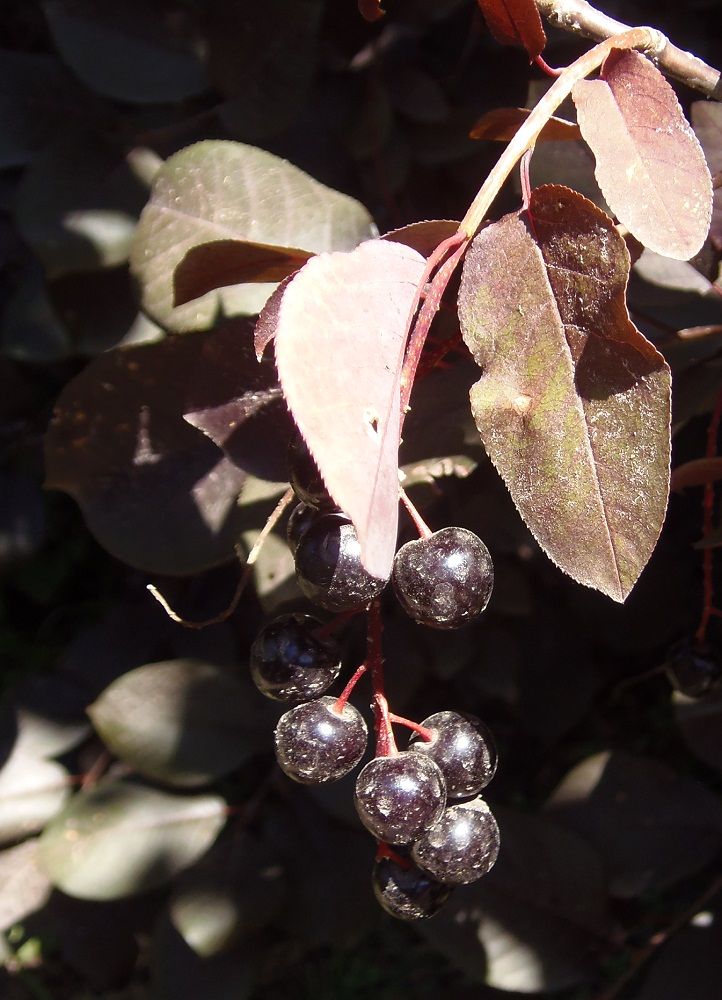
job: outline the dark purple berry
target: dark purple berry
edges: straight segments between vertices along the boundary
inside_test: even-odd
[[[290,443],[288,457],[290,482],[295,494],[302,502],[317,508],[334,506],[318,467],[302,437],[298,434]]]
[[[500,841],[498,826],[488,805],[480,797],[467,803],[457,804],[446,809],[438,822],[428,828],[412,846],[412,857],[416,864],[435,879],[445,884],[456,885],[472,882],[486,874],[493,866],[498,856]]]
[[[367,729],[365,721],[357,709],[347,703],[339,714],[336,710],[337,698],[326,696],[319,699],[296,706],[284,714],[278,721],[274,735],[277,760],[282,770],[290,777],[299,782],[309,784],[333,781],[343,777],[353,769],[364,754],[367,743]]]
[[[446,527],[428,537],[408,542],[397,552],[394,562],[392,580],[397,597],[405,611],[420,624],[442,629],[459,627],[473,620],[486,608],[492,591],[494,576],[492,559],[486,546],[473,532],[457,527]]]
[[[272,621],[261,630],[251,647],[250,662],[252,678],[261,692],[271,698],[279,700],[308,700],[324,693],[337,677],[341,667],[342,653],[338,642],[332,637],[320,639],[314,633],[323,625],[318,619],[302,614],[286,614]]]
[[[390,844],[406,844],[416,840],[426,828],[436,822],[443,812],[446,800],[446,792],[443,776],[437,765],[429,757],[408,751],[391,756],[375,758],[365,765],[357,778],[355,796],[356,809],[362,822],[376,838]]]
[[[447,711],[441,711],[423,720],[422,726],[434,734],[429,742],[414,733],[408,749],[427,755],[437,763],[445,777],[448,799],[464,798],[475,795],[491,781],[497,769],[497,752],[492,733],[484,723],[474,716]]]
[[[414,920],[433,916],[448,898],[452,890],[447,886],[441,884],[409,862],[406,867],[389,858],[383,858],[375,862],[373,871],[372,882],[375,896],[382,908],[393,917],[405,920]]]
[[[306,531],[314,522],[318,518],[319,514],[317,509],[308,504],[301,502],[295,506],[288,520],[286,533],[289,547],[294,556],[299,542]]]
[[[330,611],[339,612],[366,607],[384,588],[386,581],[371,576],[361,562],[360,547],[354,526],[344,515],[332,513],[318,517],[302,536],[296,549],[296,570],[299,584],[306,597]]]

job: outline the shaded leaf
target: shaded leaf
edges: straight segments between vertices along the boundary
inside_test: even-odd
[[[417,66],[405,64],[393,69],[389,74],[389,99],[397,111],[414,121],[431,123],[444,121],[450,112],[450,107],[440,83],[432,76]]]
[[[572,91],[582,135],[595,154],[597,180],[614,214],[645,246],[666,256],[686,260],[698,253],[707,237],[712,209],[712,192],[710,176],[699,142],[685,119],[675,93],[664,77],[646,57],[634,51],[613,50],[603,64],[600,79],[579,81]]]
[[[699,550],[719,548],[722,544],[722,526],[719,526],[702,537],[699,541],[695,543],[694,547]]]
[[[259,943],[255,940],[243,942],[232,949],[213,956],[201,957],[187,943],[168,917],[164,914],[156,925],[152,943],[151,964],[152,997],[156,1000],[197,1000],[201,997],[205,1000],[245,1000],[251,994],[253,973],[261,958]]]
[[[696,101],[691,104],[690,112],[692,124],[704,152],[712,176],[719,175],[722,170],[722,106],[714,101]],[[718,185],[713,195],[712,219],[709,234],[718,249],[722,249],[722,189]]]
[[[573,578],[619,601],[624,600],[650,556],[662,526],[668,494],[670,379],[664,359],[630,322],[624,298],[629,268],[628,252],[609,217],[570,189],[548,186],[534,190],[530,206],[535,237],[516,212],[480,232],[466,256],[459,298],[459,311],[464,339],[485,373],[471,391],[472,410],[487,452],[504,479],[527,525],[550,558]]]
[[[568,141],[549,140],[537,147],[529,165],[531,188],[549,184],[563,185],[571,188],[595,203],[604,211],[608,211],[608,207],[602,195],[594,173],[594,159],[585,143]],[[521,195],[520,175],[517,170],[512,177],[513,188]]]
[[[716,856],[722,845],[722,806],[717,798],[700,784],[653,760],[616,751],[596,754],[587,758],[569,772],[548,801],[547,807],[555,820],[584,837],[597,848],[605,863],[611,894],[621,898],[634,898],[652,889],[659,890],[702,868]]]
[[[34,555],[46,538],[46,518],[44,501],[39,483],[22,473],[7,469],[0,469],[0,570],[6,570],[24,562]]]
[[[223,562],[230,557],[244,518],[236,503],[248,473],[273,459],[267,455],[254,456],[248,436],[262,433],[266,414],[250,407],[245,416],[254,426],[234,454],[235,465],[183,418],[184,400],[192,392],[209,406],[214,402],[214,386],[198,373],[216,374],[204,361],[208,356],[227,355],[229,365],[237,363],[250,336],[246,324],[232,321],[214,331],[195,338],[171,338],[158,343],[108,352],[95,360],[63,389],[46,438],[47,487],[70,493],[81,506],[90,530],[110,552],[132,565],[151,571],[184,574]],[[241,396],[245,385],[257,392],[264,377],[249,352],[247,375],[238,367],[235,381]],[[248,456],[245,469],[238,468],[242,454]],[[267,419],[274,424],[272,411]]]
[[[671,491],[679,492],[692,487],[713,483],[722,479],[722,458],[703,458],[689,461],[675,468],[672,472],[670,483]]]
[[[706,697],[696,699],[677,692],[673,696],[675,718],[685,741],[696,757],[722,772],[722,694],[719,690]],[[722,543],[720,538],[718,545]]]
[[[174,294],[173,305],[177,307],[216,289],[226,286],[247,282],[271,282],[280,281],[300,268],[313,254],[309,251],[234,240],[219,240],[191,248],[176,267],[174,274]]]
[[[488,111],[476,122],[469,134],[470,138],[480,140],[510,141],[531,112],[524,108],[496,108]],[[581,134],[578,125],[553,115],[546,123],[537,137],[537,142],[580,140]]]
[[[491,33],[498,43],[506,45],[517,45],[525,48],[532,60],[541,53],[546,44],[546,36],[538,10],[533,0],[478,0],[479,6]]]
[[[658,948],[648,968],[640,991],[635,994],[634,1000],[678,1000],[682,997],[686,1000],[717,1000],[719,992],[719,958],[722,948],[722,912],[719,895],[711,904],[706,906],[672,937]]]
[[[3,356],[24,363],[51,363],[68,357],[72,352],[69,334],[52,303],[40,264],[33,260],[26,269],[4,306],[0,331],[0,342]]]
[[[425,939],[475,980],[483,980],[498,989],[527,993],[568,988],[588,979],[593,967],[592,954],[607,926],[605,885],[599,855],[581,839],[544,818],[524,815],[510,809],[494,809],[502,832],[499,860],[488,876],[473,885],[457,890],[434,921],[418,926]]]
[[[83,899],[106,900],[123,898],[162,884],[198,859],[211,845],[225,822],[226,804],[221,798],[209,795],[186,797],[167,793],[132,783],[108,781],[73,797],[64,811],[47,826],[40,839],[40,859],[54,885],[69,895]]]
[[[294,122],[302,110],[315,74],[318,57],[319,41],[318,37],[323,9],[322,0],[272,0],[250,5],[244,0],[208,0],[207,5],[208,73],[217,89],[228,98],[218,109],[219,117],[230,133],[248,141],[257,141],[277,133]]]
[[[716,295],[712,283],[691,264],[686,261],[677,260],[656,253],[646,248],[634,265],[635,273],[654,286],[671,289],[702,295],[708,295],[712,297]]]
[[[384,579],[389,575],[395,550],[398,512],[398,458],[400,415],[400,378],[408,316],[425,264],[423,256],[400,244],[377,240],[364,243],[352,253],[324,255],[311,259],[287,285],[278,309],[275,330],[275,356],[286,402],[319,467],[331,496],[353,521],[359,536],[362,562],[372,575]]]
[[[291,164],[260,149],[232,142],[209,140],[192,145],[171,157],[157,174],[149,202],[142,214],[131,254],[131,269],[141,284],[143,307],[162,325],[178,331],[201,329],[212,325],[220,310],[226,315],[258,313],[273,288],[265,283],[253,283],[209,293],[187,305],[173,308],[173,270],[192,247],[221,239],[246,240],[262,244],[299,248],[313,253],[336,249],[348,250],[375,233],[372,220],[360,202],[322,185]]]
[[[50,761],[16,748],[0,770],[0,843],[7,843],[37,832],[61,809],[70,792],[69,776],[65,768],[54,761]]]
[[[165,3],[147,4],[140,0],[105,0],[101,6],[92,0],[44,0],[42,5],[53,39],[66,63],[88,87],[112,99],[142,103],[176,101],[201,93],[208,86],[202,61],[194,43],[192,26],[177,5],[172,12]]]
[[[51,892],[51,886],[47,876],[39,865],[37,853],[38,841],[34,839],[17,845],[0,853],[0,932],[5,930],[45,904]]]
[[[145,665],[124,674],[111,684],[87,710],[97,732],[109,750],[141,775],[182,787],[191,787],[208,783],[233,770],[251,756],[266,747],[267,733],[254,724],[253,706],[245,704],[246,691],[233,676],[210,664],[191,660],[172,660]]]

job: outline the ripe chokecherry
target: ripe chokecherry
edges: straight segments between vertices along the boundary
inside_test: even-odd
[[[483,876],[493,867],[498,855],[500,842],[498,825],[487,803],[479,797],[469,802],[457,804],[446,809],[440,819],[423,832],[412,847],[412,858],[417,865],[439,882],[454,885],[469,883]]]
[[[365,721],[357,709],[347,703],[338,711],[336,697],[325,696],[319,699],[298,705],[286,712],[278,721],[274,735],[276,755],[280,767],[288,776],[301,783],[310,784],[333,781],[345,776],[357,765],[365,751],[367,743],[367,729]]]
[[[446,790],[443,776],[438,766],[427,756],[408,751],[387,756],[376,757],[364,766],[357,778],[355,796],[356,809],[363,824],[376,838],[390,844],[407,844],[416,840],[426,828],[436,822],[442,815],[446,801]]]
[[[437,763],[445,777],[448,799],[464,798],[475,795],[490,782],[496,772],[497,762],[497,753],[493,736],[488,727],[475,716],[448,711],[434,713],[423,721],[421,726],[432,734],[431,740],[426,740],[414,732],[408,749],[427,755]]]
[[[432,534],[409,542],[400,548],[395,557],[392,576],[394,590],[404,610],[419,623],[441,629],[455,628],[473,621],[487,606],[493,586],[494,574],[491,556],[485,544],[472,532],[460,527],[447,527]]]
[[[441,884],[410,862],[402,864],[389,857],[384,857],[375,861],[372,878],[372,883],[375,896],[382,908],[391,916],[405,920],[415,920],[433,916],[448,898],[451,892],[451,887]]]
[[[250,662],[252,678],[261,692],[271,698],[279,700],[307,700],[323,694],[337,677],[341,667],[342,653],[339,643],[333,637],[319,638],[314,633],[323,625],[317,618],[301,614],[286,614],[272,621],[261,630],[251,647]]]
[[[296,551],[296,569],[299,585],[306,597],[330,611],[339,612],[354,610],[367,606],[385,587],[386,581],[371,576],[361,562],[359,541],[354,527],[350,520],[340,513],[330,513],[321,516],[307,529],[300,539]]]

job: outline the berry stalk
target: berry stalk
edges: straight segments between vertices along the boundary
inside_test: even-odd
[[[398,752],[393,732],[385,690],[382,651],[382,622],[379,602],[377,598],[371,604],[368,614],[367,664],[371,676],[373,691],[373,704],[376,738],[376,757],[395,756]]]

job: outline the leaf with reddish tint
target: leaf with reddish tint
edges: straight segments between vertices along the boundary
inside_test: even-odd
[[[429,257],[440,243],[454,235],[459,230],[459,222],[448,220],[430,220],[417,222],[388,232],[381,237],[384,240],[403,244],[415,250],[425,257]]]
[[[623,602],[651,555],[663,522],[668,493],[670,442],[670,375],[664,359],[629,320],[624,297],[629,271],[629,254],[611,219],[585,198],[567,188],[551,185],[536,189],[530,199],[536,237],[518,214],[512,213],[478,234],[467,253],[459,297],[459,312],[464,339],[484,373],[471,391],[472,411],[489,456],[504,479],[527,525],[551,559],[573,578]]]
[[[408,316],[425,267],[425,259],[412,249],[397,243],[376,240],[367,242],[348,254],[324,254],[310,260],[289,282],[274,312],[275,352],[279,374],[287,404],[320,469],[328,489],[336,504],[350,516],[358,532],[364,566],[377,578],[389,576],[396,543],[398,512],[398,455],[400,424],[400,378]]]
[[[479,140],[510,141],[530,114],[529,109],[519,108],[496,108],[485,113],[475,124],[469,134],[469,138]],[[537,141],[559,141],[580,140],[581,134],[578,125],[553,115],[546,123],[537,137]]]
[[[716,179],[722,171],[722,105],[714,101],[696,101],[691,106],[691,119],[694,130],[702,146],[711,173]],[[718,250],[722,250],[722,187],[717,185],[714,192],[712,216],[710,235]]]
[[[381,0],[358,0],[358,8],[360,13],[364,19],[370,22],[378,20],[384,16],[385,12],[381,6]]]
[[[478,0],[479,6],[492,35],[500,44],[520,46],[526,49],[532,61],[543,51],[546,44],[546,36],[539,13],[534,0]]]
[[[607,202],[617,217],[645,246],[668,257],[685,260],[699,252],[707,236],[712,212],[712,191],[710,175],[701,146],[685,118],[673,89],[648,59],[634,51],[613,50],[603,64],[600,79],[577,82],[572,92],[578,115],[579,126],[596,159],[596,178]]]
[[[174,308],[217,289],[247,282],[277,282],[298,270],[313,254],[306,250],[235,240],[220,240],[190,248],[174,271]]]
[[[250,347],[250,325],[243,321],[230,321],[213,331],[190,338],[180,338],[104,353],[67,384],[59,398],[46,439],[47,487],[68,492],[79,503],[91,532],[108,551],[129,564],[148,571],[175,574],[193,573],[231,558],[245,517],[237,501],[249,474],[275,477],[283,447],[259,446],[259,440],[273,441],[279,417],[274,407],[249,406],[243,418],[236,411],[232,462],[208,437],[183,419],[184,405],[205,412],[224,403],[229,391],[212,360],[221,355],[228,367],[234,366],[234,393],[242,397],[245,389],[263,400],[275,380],[257,366]]]
[[[688,488],[696,487],[716,482],[722,479],[722,458],[714,457],[712,458],[703,458],[689,461],[675,468],[672,473],[670,486],[672,491],[680,492]]]

